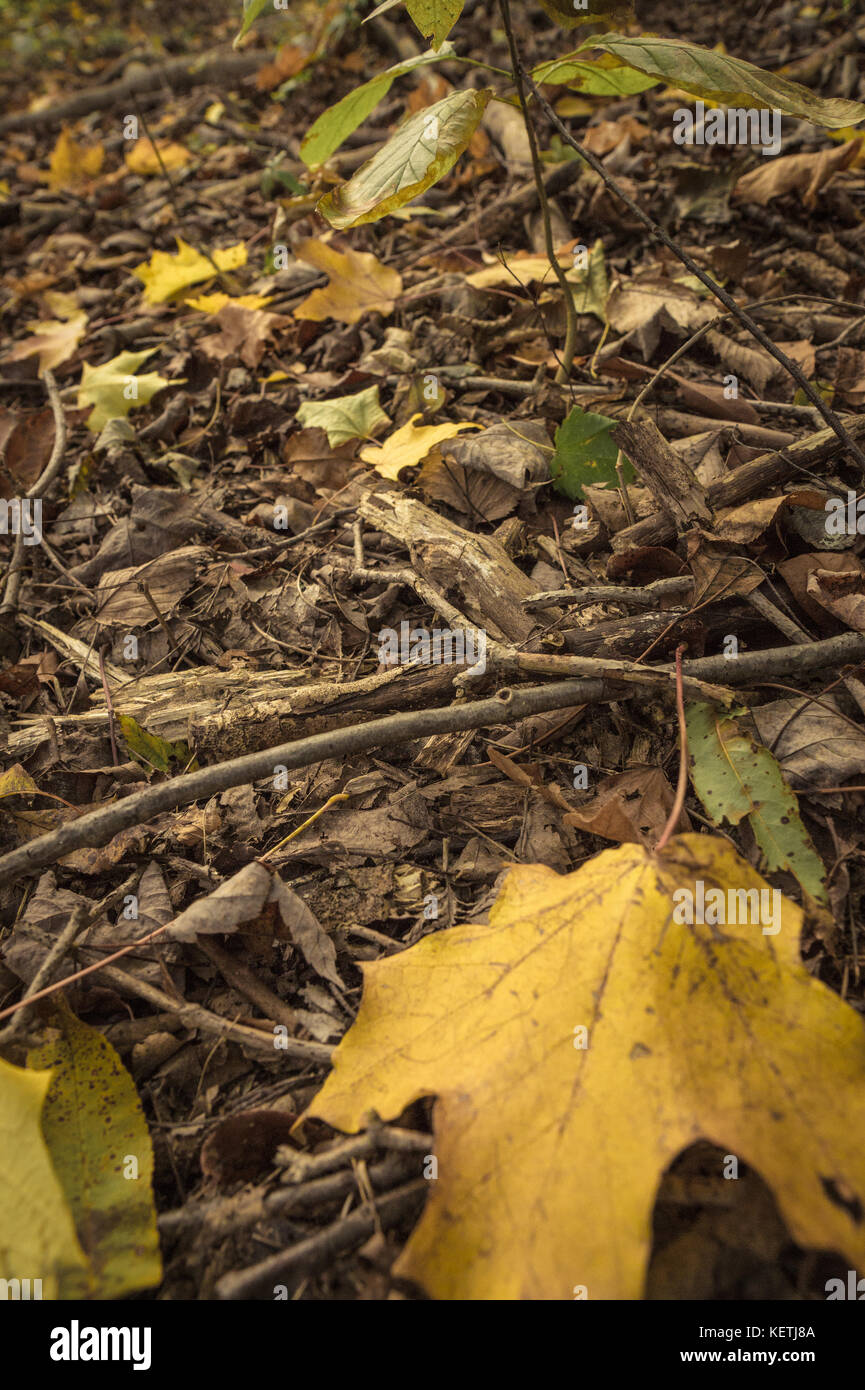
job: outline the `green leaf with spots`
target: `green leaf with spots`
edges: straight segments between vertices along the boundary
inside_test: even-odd
[[[615,467],[618,454],[618,449],[609,432],[619,422],[601,415],[587,412],[575,405],[555,434],[555,452],[551,461],[551,477],[557,490],[572,500],[581,500],[585,485],[605,483],[617,486],[619,482]],[[623,457],[623,471],[626,483],[634,480],[634,471],[629,461]]]
[[[780,768],[772,753],[742,730],[734,717],[718,712],[712,704],[698,702],[687,706],[686,713],[691,780],[702,803],[715,826],[725,820],[735,825],[747,817],[768,871],[785,870],[793,874],[804,890],[813,898],[825,905],[828,901],[824,883],[825,869],[800,818],[797,798],[784,779]]]

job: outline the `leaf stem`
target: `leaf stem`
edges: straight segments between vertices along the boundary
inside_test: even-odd
[[[679,775],[675,799],[669,818],[660,839],[655,847],[655,853],[659,853],[666,845],[673,834],[682,814],[688,782],[688,745],[683,692],[682,656],[686,646],[681,645],[676,648],[675,656],[676,670],[676,700],[680,739],[680,754]]]

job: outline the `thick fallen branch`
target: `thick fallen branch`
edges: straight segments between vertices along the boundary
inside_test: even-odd
[[[8,853],[0,859],[1,877],[34,872],[53,864],[78,848],[103,846],[119,831],[148,821],[163,812],[174,810],[243,784],[272,776],[277,765],[292,770],[374,748],[390,747],[426,736],[500,725],[543,712],[623,698],[623,682],[610,679],[565,680],[545,686],[501,690],[495,697],[474,702],[457,702],[447,707],[396,714],[379,720],[322,733],[214,765],[141,791],[83,816]],[[683,663],[684,677],[741,685],[763,677],[835,667],[865,659],[865,635],[850,633],[823,641],[742,654],[734,661],[719,655]],[[656,674],[673,672],[673,666],[644,668]]]

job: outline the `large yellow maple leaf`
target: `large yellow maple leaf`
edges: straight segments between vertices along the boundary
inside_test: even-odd
[[[372,1111],[389,1120],[420,1097],[436,1095],[434,1131],[438,1172],[426,1208],[395,1269],[442,1299],[639,1299],[644,1291],[654,1199],[666,1167],[690,1143],[704,1138],[757,1169],[773,1190],[783,1217],[800,1245],[839,1251],[859,1270],[865,1262],[865,1023],[841,998],[806,973],[798,954],[802,914],[718,837],[688,835],[675,838],[659,856],[633,844],[608,850],[566,877],[540,865],[512,868],[486,925],[466,925],[430,935],[406,952],[366,966],[361,1013],[335,1054],[333,1071],[309,1112],[343,1131],[357,1132]]]

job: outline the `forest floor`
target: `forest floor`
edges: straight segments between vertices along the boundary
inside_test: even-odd
[[[773,752],[826,876],[822,906],[786,871],[770,880],[806,909],[801,955],[808,972],[861,1013],[863,858],[857,823],[865,803],[865,567],[856,524],[827,539],[826,499],[856,497],[860,470],[786,372],[538,117],[556,246],[587,249],[590,272],[575,284],[578,337],[569,381],[556,383],[565,326],[560,288],[542,263],[544,237],[518,112],[494,103],[451,173],[400,214],[329,236],[330,248],[377,258],[344,262],[324,314],[306,304],[326,283],[318,198],[375,152],[404,114],[481,81],[478,68],[447,60],[406,75],[317,175],[300,161],[300,142],[321,111],[381,70],[425,50],[402,7],[360,27],[350,7],[302,4],[266,17],[236,49],[239,6],[176,7],[157,0],[134,11],[108,4],[15,7],[0,39],[6,91],[0,123],[0,484],[7,499],[24,497],[55,459],[42,504],[41,544],[4,548],[0,618],[3,852],[74,825],[81,814],[294,740],[572,678],[586,689],[509,721],[342,744],[293,770],[274,765],[70,847],[59,838],[31,875],[7,877],[0,890],[0,1009],[17,1002],[76,911],[79,935],[50,969],[53,984],[197,907],[197,932],[154,939],[64,989],[67,1004],[114,1045],[135,1083],[153,1143],[163,1280],[138,1298],[288,1297],[306,1299],[423,1298],[421,1289],[391,1272],[424,1204],[421,1168],[433,1145],[433,1100],[420,1099],[353,1147],[318,1118],[294,1123],[322,1086],[332,1053],[359,1011],[363,963],[385,959],[456,923],[484,923],[508,865],[541,864],[566,875],[617,844],[654,845],[674,807],[680,744],[671,676],[640,684],[632,664],[669,667],[681,645],[690,677],[736,690],[742,732]],[[865,145],[786,118],[777,160],[746,146],[677,146],[673,114],[687,99],[662,84],[623,99],[545,88],[569,129],[693,260],[753,314],[865,446]],[[647,1298],[816,1299],[844,1260],[796,1244],[760,1174],[725,1185],[712,1146],[697,1143],[672,1163],[657,1192]],[[865,83],[859,22],[828,6],[716,4],[641,2],[641,28],[746,58],[825,95],[860,98]],[[674,489],[651,463],[651,434],[631,435],[632,484],[550,482],[555,435],[574,408],[622,424],[646,386],[633,420],[653,422],[678,464]],[[477,0],[451,36],[460,55],[507,69],[508,49],[495,4]],[[538,6],[516,28],[524,61],[535,64],[574,46]],[[213,892],[262,856],[286,889],[280,905]],[[467,649],[461,664],[408,664],[406,648],[443,628]],[[57,1018],[28,1009],[0,1045],[15,1065]],[[720,830],[753,867],[762,859],[748,816]],[[699,834],[716,826],[691,787],[677,828]],[[170,290],[179,238],[199,269]],[[414,426],[467,425],[417,448]],[[388,443],[405,426],[405,454]]]

